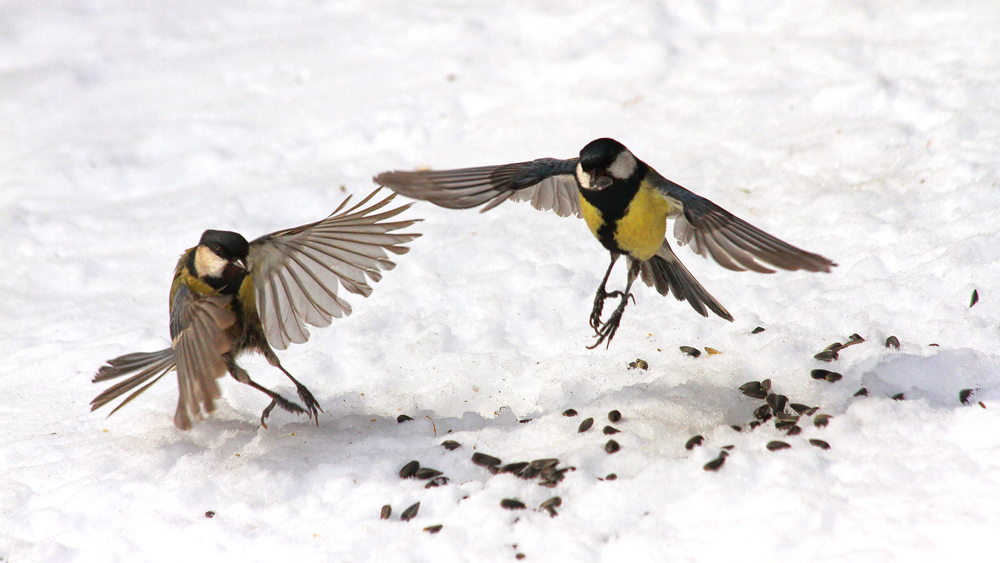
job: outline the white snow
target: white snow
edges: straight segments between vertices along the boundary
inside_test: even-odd
[[[1000,504],[1000,9],[995,2],[719,0],[573,2],[235,1],[8,0],[0,6],[0,449],[0,561],[512,561],[521,553],[526,561],[988,561],[995,556]],[[832,274],[730,272],[681,248],[677,255],[737,320],[704,319],[683,304],[640,285],[610,348],[590,350],[589,306],[609,258],[582,223],[509,202],[485,214],[417,204],[404,215],[426,219],[414,229],[424,234],[367,299],[351,298],[354,313],[281,354],[284,365],[314,392],[324,409],[317,424],[279,411],[261,428],[264,395],[227,378],[217,412],[185,433],[171,426],[177,387],[168,377],[114,416],[89,411],[89,400],[104,388],[89,381],[103,361],[128,352],[157,350],[168,344],[167,297],[174,261],[207,228],[236,230],[249,237],[323,218],[349,194],[368,194],[373,175],[386,169],[445,168],[575,156],[584,143],[613,136],[666,176],[781,238],[839,262]],[[801,435],[787,437],[772,424],[736,433],[762,402],[741,395],[740,384],[767,378],[788,398],[834,416],[824,429],[803,418]],[[469,460],[478,451],[512,462],[550,457],[575,468],[553,490],[510,475],[493,476]],[[397,475],[410,459],[444,472],[450,483],[435,489]],[[258,357],[241,362],[258,381],[293,397],[288,380]],[[867,339],[827,365],[812,355],[854,332]],[[620,453],[604,453],[609,410],[620,409]],[[719,472],[702,470],[726,444],[735,446]],[[563,499],[555,518],[535,508],[555,494]],[[816,368],[844,374],[836,384],[810,378]],[[504,511],[503,498],[520,498],[528,510]],[[419,500],[418,517],[403,523],[398,514]],[[706,443],[688,452],[683,444],[697,433]],[[772,453],[765,444],[781,439],[793,447]],[[682,344],[703,349],[698,359],[680,353]],[[586,434],[576,430],[586,416],[597,422]],[[903,344],[898,351],[882,346],[891,334]],[[975,389],[968,406],[958,400],[961,389]],[[809,445],[810,437],[829,441],[829,451]],[[378,520],[383,504],[392,504],[392,519]],[[463,444],[453,452],[439,446],[447,438]],[[621,264],[609,285],[625,283]],[[639,357],[650,369],[627,369]]]

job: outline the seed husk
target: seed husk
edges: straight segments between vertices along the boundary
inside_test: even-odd
[[[612,454],[618,452],[621,448],[618,442],[612,439],[607,442],[604,449],[607,453]]]
[[[888,348],[900,349],[900,342],[896,336],[889,336],[885,342],[885,347]]]
[[[397,423],[401,424],[402,423],[414,420],[410,416],[403,414],[402,414],[397,417]]]
[[[619,422],[622,418],[620,411],[616,410],[612,410],[607,415],[610,422],[615,423]]]
[[[693,450],[693,448],[702,445],[704,441],[704,437],[700,435],[695,435],[686,442],[685,447],[686,450]]]
[[[762,387],[761,383],[757,381],[750,381],[740,386],[739,389],[743,394],[751,398],[762,399],[766,398],[767,392]]]
[[[718,457],[710,461],[703,466],[703,469],[707,471],[716,471],[720,469],[725,462],[727,456],[720,454]]]
[[[380,519],[383,520],[390,519],[392,511],[391,505],[387,504],[382,507],[380,513]]]
[[[502,499],[500,503],[501,507],[510,510],[516,510],[525,509],[526,505],[522,502],[516,499]]]
[[[420,502],[416,502],[416,503],[406,508],[400,516],[401,521],[409,521],[417,515],[419,510]]]
[[[824,440],[816,439],[810,439],[809,442],[812,445],[820,448],[826,450],[830,449],[830,444]]]
[[[644,360],[640,359],[636,359],[635,361],[629,363],[628,366],[629,369],[636,369],[649,370],[648,362]]]
[[[684,353],[692,357],[696,357],[700,356],[701,352],[696,348],[688,346],[680,346],[680,350]]]
[[[619,430],[613,427],[609,426],[605,426],[602,431],[604,435],[612,435],[616,434],[620,432]]]
[[[420,468],[419,462],[416,460],[412,460],[406,464],[401,468],[399,472],[399,476],[404,479],[410,478],[414,477]]]
[[[515,462],[503,466],[500,470],[500,473],[511,473],[516,475],[520,475],[529,464],[529,462]]]
[[[478,452],[477,452],[472,455],[472,462],[476,465],[485,467],[496,466],[500,465],[501,461],[500,459],[493,456]]]
[[[964,389],[960,391],[959,396],[960,402],[964,405],[970,404],[970,397],[973,393],[973,389]]]
[[[751,331],[751,334],[758,334],[765,331],[766,329],[762,327],[758,326]]]
[[[439,532],[440,532],[444,525],[438,524],[434,525],[423,528],[423,531],[428,532],[431,534],[435,534]]]
[[[979,296],[977,288],[976,290],[975,288],[972,294],[969,307],[971,308],[972,307],[977,304],[979,300]]]
[[[540,504],[539,508],[548,512],[552,518],[558,515],[556,509],[563,503],[560,497],[556,496],[544,501]]]
[[[861,387],[854,395],[854,397],[858,397],[867,396],[869,395],[867,388]]]
[[[830,420],[833,416],[826,414],[822,414],[820,415],[816,415],[813,420],[815,427],[824,427],[828,425]]]
[[[588,417],[582,421],[578,428],[578,433],[582,433],[588,431],[592,427],[594,423],[594,419],[592,417]]]
[[[832,383],[840,380],[843,378],[842,374],[822,369],[815,369],[811,371],[811,378],[818,380],[824,380]]]
[[[718,350],[714,348],[709,347],[705,347],[705,352],[710,356],[721,354],[722,353]]]
[[[815,359],[827,362],[831,362],[839,358],[836,350],[825,350],[813,356]]]
[[[568,417],[574,417],[578,414],[576,410],[571,408],[564,411],[563,411],[562,415]]]
[[[790,448],[791,447],[788,443],[781,441],[770,441],[766,446],[767,449],[771,451],[777,451]]]
[[[456,441],[452,440],[446,440],[441,444],[446,450],[452,451],[461,447],[461,444]]]

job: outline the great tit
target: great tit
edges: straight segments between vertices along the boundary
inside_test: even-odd
[[[111,415],[172,370],[178,371],[179,398],[173,424],[185,430],[205,412],[210,413],[221,394],[216,380],[228,372],[233,378],[268,395],[272,400],[260,417],[263,426],[275,405],[293,413],[304,413],[317,422],[320,406],[309,390],[283,368],[274,350],[283,350],[291,343],[304,343],[310,334],[305,324],[322,327],[351,312],[351,306],[337,293],[340,285],[348,292],[368,297],[372,291],[368,281],[379,282],[382,271],[394,268],[386,253],[402,254],[410,250],[403,245],[421,235],[393,232],[413,225],[417,220],[386,222],[413,204],[379,211],[395,198],[395,193],[362,209],[376,195],[377,190],[346,211],[349,196],[327,219],[266,235],[250,242],[237,232],[205,230],[197,246],[185,251],[176,265],[169,301],[171,347],[156,352],[128,354],[108,361],[93,378],[94,383],[131,375],[98,395],[91,403],[92,411],[131,391]],[[302,406],[256,383],[235,360],[245,352],[259,352],[295,384]]]
[[[614,337],[629,298],[632,284],[641,275],[643,281],[664,296],[671,292],[679,300],[686,300],[699,314],[708,317],[706,309],[731,322],[734,317],[702,287],[676,256],[665,238],[666,219],[674,219],[674,235],[680,245],[690,244],[695,253],[712,258],[729,270],[774,273],[762,263],[782,269],[829,272],[835,264],[825,257],[796,248],[751,225],[704,198],[661,176],[616,140],[602,137],[587,144],[578,157],[564,160],[548,158],[503,165],[439,171],[389,171],[375,176],[374,181],[403,195],[449,208],[470,208],[484,204],[483,212],[507,200],[530,201],[536,209],[555,211],[559,216],[581,215],[595,237],[611,253],[611,262],[596,294],[589,322],[598,337],[591,349]],[[606,292],[606,284],[618,257],[627,256],[628,275],[625,291]],[[621,297],[618,307],[606,321],[600,320],[606,298]]]

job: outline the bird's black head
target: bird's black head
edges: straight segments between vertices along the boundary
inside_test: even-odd
[[[249,267],[248,260],[249,244],[243,236],[235,232],[211,230],[205,230],[193,254],[192,261],[193,273],[199,278],[208,280],[212,279],[228,281],[240,279],[248,273]]]
[[[608,138],[602,138],[589,142],[580,152],[579,163],[577,169],[577,179],[582,189],[595,191],[602,190],[610,186],[616,181],[632,180],[638,169],[638,162],[629,150],[618,141]]]

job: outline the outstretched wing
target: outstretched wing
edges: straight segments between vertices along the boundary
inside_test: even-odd
[[[650,182],[658,192],[681,211],[674,224],[674,233],[679,245],[689,244],[694,252],[705,257],[710,257],[725,268],[736,271],[750,270],[762,273],[774,273],[764,263],[785,270],[804,270],[816,272],[829,272],[836,264],[824,257],[793,246],[757,228],[720,207],[711,201],[695,194],[651,170]]]
[[[350,314],[352,307],[337,294],[340,286],[352,293],[367,296],[373,291],[367,281],[378,282],[381,278],[380,270],[390,270],[396,265],[387,258],[387,253],[404,254],[409,250],[404,244],[421,235],[392,232],[415,224],[417,220],[386,222],[411,206],[407,205],[375,213],[395,198],[394,194],[363,209],[379,190],[376,190],[350,209],[344,210],[350,198],[344,201],[332,215],[321,221],[269,234],[254,240],[250,245],[251,276],[254,283],[257,310],[270,346],[283,350],[291,343],[302,343],[308,339],[309,333],[306,324],[321,327],[328,326],[332,320]]]
[[[462,209],[486,204],[481,211],[488,210],[508,199],[519,201],[530,201],[535,208],[541,210],[554,210],[559,216],[581,215],[578,189],[575,177],[576,159],[563,160],[547,158],[526,162],[503,165],[438,171],[396,171],[384,172],[373,178],[377,184],[388,187],[400,194],[415,199],[429,201],[443,207]]]

